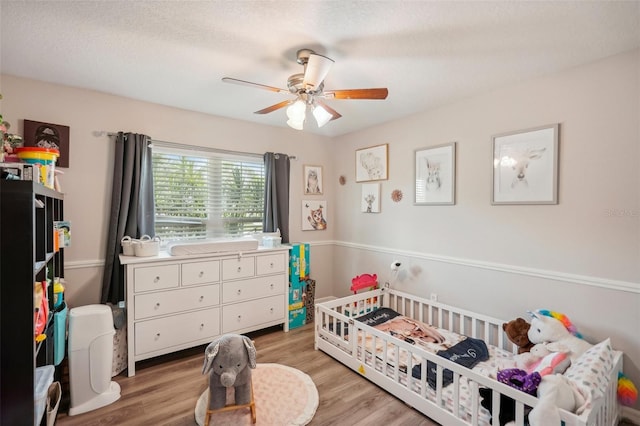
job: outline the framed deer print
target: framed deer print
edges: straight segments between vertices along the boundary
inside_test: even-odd
[[[504,204],[558,204],[558,163],[559,141],[559,123],[525,130],[500,134],[493,136],[493,155],[492,194],[491,203],[495,205]]]
[[[414,205],[451,205],[455,204],[455,170],[456,142],[415,150],[415,192]]]
[[[356,182],[362,182],[382,180],[386,180],[389,178],[388,173],[388,143],[376,146],[356,150]]]

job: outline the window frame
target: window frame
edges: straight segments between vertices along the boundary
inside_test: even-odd
[[[263,231],[264,215],[265,169],[263,156],[259,154],[221,150],[211,148],[154,141],[152,148],[152,171],[154,178],[155,231],[165,244],[172,241],[185,240],[197,240],[222,237],[235,237]],[[206,179],[205,199],[197,201],[205,203],[205,217],[199,218],[197,213],[192,216],[164,215],[162,209],[158,209],[158,192],[171,197],[171,190],[158,191],[156,178],[160,179],[157,168],[159,160],[158,155],[180,156],[181,161],[192,159],[194,167],[204,167],[203,173],[218,173]],[[229,200],[228,193],[238,194],[242,197],[249,197],[248,210],[236,209],[226,210]],[[224,216],[225,212],[230,215],[250,212],[248,217],[240,217],[234,220]],[[190,224],[195,224],[196,229],[191,232],[178,228],[182,224],[186,227]],[[176,225],[177,230],[160,230],[159,223],[170,229],[172,223]],[[234,167],[240,167],[241,173],[239,177],[235,173]],[[230,202],[245,203],[246,199],[241,198]],[[162,176],[167,180],[171,180],[171,175],[167,173]],[[252,189],[256,184],[260,187],[259,196],[256,190]],[[240,189],[230,187],[233,180]],[[233,227],[237,228],[238,232],[228,232]],[[248,178],[248,184],[245,192],[245,182]],[[198,225],[205,228],[197,230]],[[184,181],[180,183],[181,187],[185,185]]]

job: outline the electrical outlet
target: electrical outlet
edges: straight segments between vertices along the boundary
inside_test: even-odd
[[[437,301],[438,299],[438,295],[435,293],[431,293],[430,298],[433,301]]]

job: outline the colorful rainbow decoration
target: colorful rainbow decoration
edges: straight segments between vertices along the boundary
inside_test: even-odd
[[[583,337],[577,330],[575,326],[566,315],[553,311],[545,310],[541,310],[543,309],[537,311],[539,314],[554,318],[560,321],[571,334],[583,340]]]
[[[618,382],[617,393],[618,399],[620,403],[626,406],[633,406],[636,402],[638,398],[638,391],[633,382],[629,379],[621,372],[618,372]]]

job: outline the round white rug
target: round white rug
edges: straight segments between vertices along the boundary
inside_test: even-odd
[[[256,365],[256,369],[252,370],[252,376],[257,420],[256,425],[274,426],[297,425],[307,425],[313,417],[318,406],[319,401],[317,389],[311,378],[300,370],[279,364],[264,363]],[[249,407],[236,410],[213,414],[209,426],[228,425],[237,426],[252,425]],[[195,417],[198,425],[203,426],[205,417],[208,392],[208,387],[198,399],[195,410]]]

